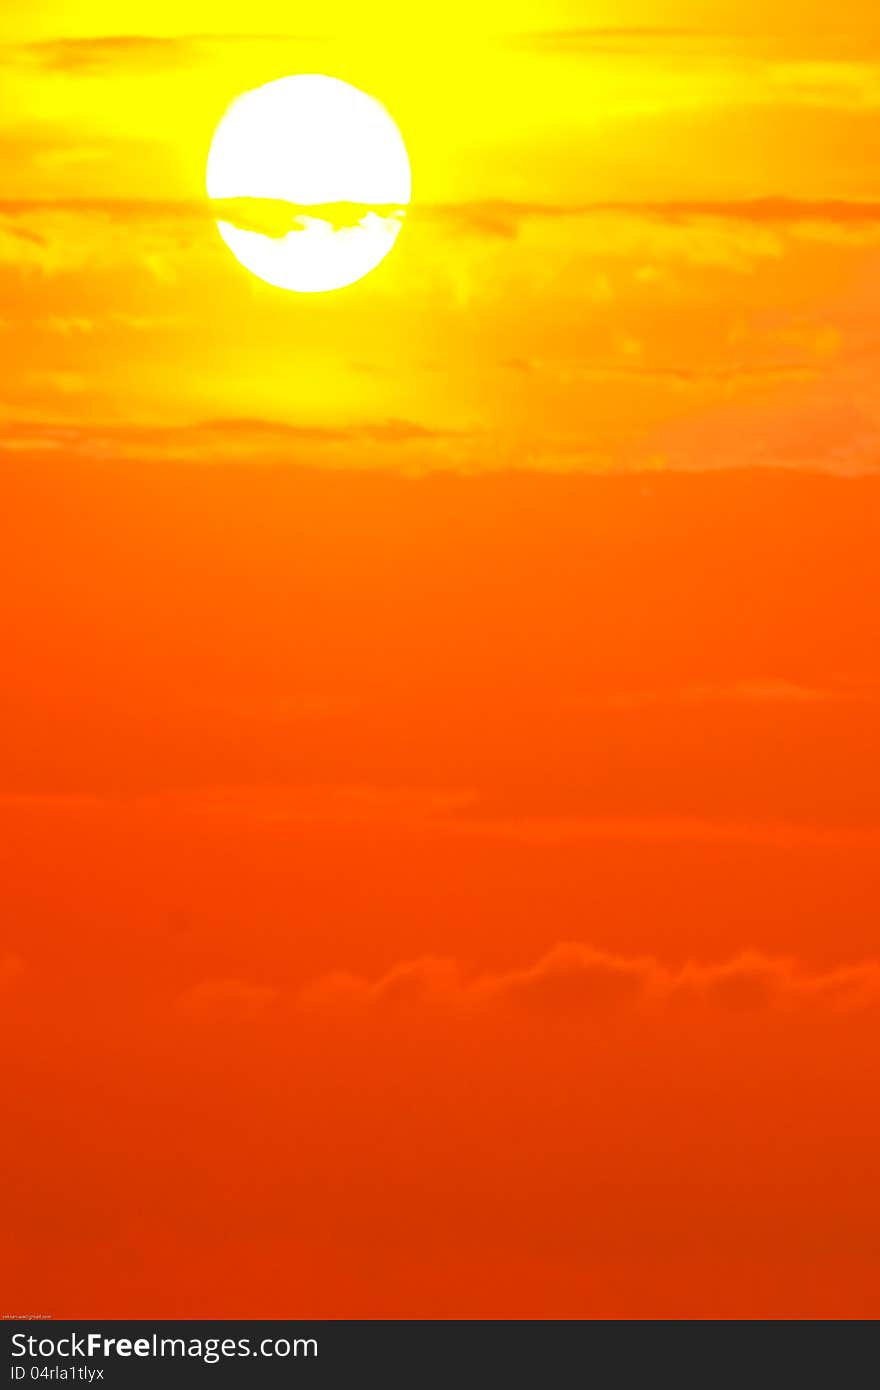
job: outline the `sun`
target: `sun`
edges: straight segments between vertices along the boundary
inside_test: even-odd
[[[410,163],[402,136],[388,112],[375,98],[339,79],[314,73],[282,78],[242,94],[229,107],[215,131],[208,156],[206,176],[207,194],[214,201],[219,233],[238,261],[260,279],[287,291],[316,292],[338,289],[360,280],[381,262],[397,240],[411,195]]]

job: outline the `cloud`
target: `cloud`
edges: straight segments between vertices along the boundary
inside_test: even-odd
[[[844,684],[820,688],[801,685],[784,679],[770,677],[735,681],[724,684],[693,684],[662,690],[650,690],[627,692],[609,696],[604,703],[605,707],[624,709],[646,708],[658,705],[707,705],[722,703],[815,705],[838,700],[848,701],[876,697],[873,687]]]
[[[0,263],[28,273],[35,270],[47,276],[123,267],[130,272],[136,266],[152,279],[165,280],[174,276],[176,263],[198,243],[210,218],[206,201],[153,201],[101,199],[0,200]],[[127,228],[129,235],[121,237],[119,228]]]
[[[486,199],[441,203],[415,203],[419,216],[465,230],[481,230],[504,236],[513,235],[520,224],[533,220],[553,221],[617,215],[641,217],[669,223],[684,223],[709,219],[777,226],[822,224],[880,226],[880,199],[799,199],[781,195],[746,199],[595,200],[566,203],[502,199]],[[7,198],[0,200],[0,217],[19,220],[53,211],[124,222],[175,222],[214,219],[217,205],[207,199],[122,199],[92,198]],[[253,210],[286,217],[290,210],[296,215],[305,207],[328,211],[328,218],[348,227],[360,214],[361,204],[299,205],[271,199],[231,199],[228,206],[246,213]],[[221,210],[228,207],[221,199]]]
[[[107,73],[115,76],[122,72],[153,72],[189,64],[196,54],[196,41],[191,38],[138,35],[112,35],[83,38],[62,38],[21,45],[5,52],[6,59],[33,66],[48,72],[88,76]]]
[[[880,460],[880,427],[869,391],[864,388],[874,372],[874,346],[864,360],[850,359],[848,371],[841,368],[829,372],[811,392],[801,392],[789,399],[719,401],[714,412],[699,412],[656,427],[651,436],[653,446],[669,466],[681,471],[701,471],[709,458],[715,468],[814,470],[843,478],[876,474]]]
[[[809,28],[743,29],[717,27],[712,32],[694,28],[626,27],[586,27],[532,32],[509,40],[507,46],[540,59],[583,63],[585,75],[590,64],[602,93],[602,109],[623,115],[629,112],[641,118],[682,111],[719,113],[741,110],[812,111],[872,116],[880,105],[880,54],[875,33],[810,33]],[[605,84],[610,67],[617,77],[612,90]]]
[[[569,814],[529,810],[527,801],[506,811],[491,796],[482,802],[473,797],[466,810],[450,828],[458,829],[460,833],[525,843],[559,845],[567,843],[613,842],[652,845],[749,845],[772,849],[880,849],[880,825],[812,824],[805,821],[763,819],[737,820],[708,816],[663,814],[653,815],[613,815]]]
[[[180,315],[156,315],[136,314],[120,311],[113,311],[110,316],[110,321],[116,325],[134,332],[148,333],[167,329],[179,325],[181,321]]]
[[[440,453],[453,464],[458,453],[467,448],[468,436],[457,431],[437,429],[412,420],[394,418],[356,421],[340,425],[298,424],[262,419],[237,419],[230,418],[167,426],[140,424],[70,424],[57,422],[7,421],[0,428],[0,452],[63,451],[72,458],[149,460],[162,459],[199,462],[282,462],[290,464],[335,463],[351,466],[353,450],[360,466],[370,467],[387,458],[386,451],[392,449],[399,465],[425,467]],[[44,372],[34,375],[34,383],[66,396],[83,391],[88,384],[76,373]]]
[[[35,387],[40,391],[55,393],[63,397],[78,396],[87,391],[89,386],[89,381],[82,373],[63,370],[42,370],[29,373],[26,378],[28,384]]]
[[[148,333],[165,330],[181,323],[180,315],[136,314],[114,310],[109,312],[97,314],[75,313],[49,315],[34,321],[36,325],[50,333],[66,338],[76,338],[110,330],[114,327],[137,333]]]
[[[305,468],[317,466],[418,477],[442,471],[447,474],[620,475],[655,477],[658,473],[737,472],[770,469],[851,479],[875,477],[880,466],[880,436],[868,430],[856,435],[844,425],[825,443],[820,432],[790,444],[779,425],[780,444],[774,447],[771,416],[762,438],[728,436],[706,409],[695,417],[695,427],[683,419],[628,446],[605,445],[601,450],[596,437],[578,429],[530,438],[496,423],[446,429],[432,422],[403,418],[352,419],[340,424],[248,418],[193,421],[166,425],[100,418],[100,377],[61,369],[23,375],[20,382],[31,392],[15,410],[11,403],[0,409],[0,454],[57,453],[72,459],[125,459],[136,462],[274,464]],[[711,372],[705,382],[682,367],[682,379],[655,378],[669,392],[704,392],[716,411],[746,407],[748,389],[797,384],[813,379],[806,366],[798,371],[759,370],[735,376]],[[652,381],[651,373],[629,375],[611,367],[597,370],[590,380]],[[119,325],[146,332],[174,322],[170,317]],[[642,692],[623,692],[620,700],[643,699]],[[565,385],[568,369],[559,368]]]
[[[717,25],[711,29],[675,25],[657,26],[633,24],[562,27],[554,29],[533,30],[508,36],[507,47],[548,57],[579,58],[613,55],[618,57],[645,56],[661,62],[674,58],[752,58],[778,62],[783,59],[809,69],[818,65],[861,68],[879,52],[876,32],[845,26],[836,31],[823,28],[817,32],[804,25],[757,27]]]
[[[115,77],[121,75],[151,75],[211,60],[219,54],[269,46],[277,53],[279,47],[291,48],[324,42],[319,36],[276,35],[196,34],[169,36],[121,34],[78,38],[61,38],[7,46],[2,53],[4,64],[34,68],[41,71],[72,77]]]
[[[123,139],[115,132],[91,133],[85,136],[70,124],[46,118],[30,123],[0,124],[0,164],[4,169],[27,170],[31,176],[42,176],[41,182],[72,171],[81,181],[84,171],[82,166],[93,166],[111,159],[130,164],[133,158],[144,153],[145,142]]]
[[[67,337],[91,334],[94,330],[95,324],[94,320],[84,315],[51,315],[44,322],[47,331]]]
[[[251,231],[275,239],[283,239],[290,234],[305,230],[309,224],[316,221],[326,223],[335,231],[351,230],[360,226],[370,217],[399,222],[404,219],[406,207],[398,204],[372,204],[348,201],[328,203],[297,204],[289,201],[267,198],[238,197],[212,200],[210,204],[212,215],[222,222],[244,231]]]
[[[409,219],[411,237],[422,224],[450,238],[522,242],[511,261],[519,257],[527,275],[533,272],[539,255],[570,271],[570,261],[578,268],[579,282],[583,282],[583,258],[636,261],[651,265],[656,276],[659,267],[680,265],[743,274],[753,273],[757,267],[778,262],[797,248],[830,247],[843,251],[876,248],[880,243],[880,202],[857,199],[791,199],[783,196],[751,199],[631,200],[558,203],[504,200],[475,200],[459,203],[412,206]]]
[[[428,1007],[450,1014],[522,1013],[583,1022],[606,1010],[680,1009],[706,1003],[728,1010],[787,1010],[814,1007],[846,1010],[880,1005],[880,961],[869,961],[825,971],[812,971],[790,960],[748,952],[717,964],[689,964],[673,969],[651,957],[618,955],[580,943],[561,943],[525,969],[470,977],[455,960],[429,958],[403,962],[373,981],[342,973],[332,974],[304,989],[300,996],[301,1007],[314,1014],[349,1009],[374,1012],[421,1010]]]
[[[568,361],[554,362],[542,359],[512,359],[504,364],[511,369],[527,375],[550,378],[563,384],[571,384],[581,381],[602,381],[609,380],[653,382],[673,388],[718,388],[725,392],[743,387],[814,381],[820,374],[815,362],[789,362],[752,366],[742,363],[725,366],[694,367],[687,365]]]
[[[561,203],[495,200],[413,205],[407,213],[408,236],[421,238],[422,259],[442,285],[449,279],[450,259],[442,239],[475,240],[510,244],[511,258],[497,263],[494,276],[519,275],[526,281],[547,271],[548,255],[562,276],[572,261],[581,268],[584,256],[631,259],[657,267],[667,262],[747,274],[760,264],[780,260],[795,243],[857,249],[880,245],[880,201],[764,199],[737,201],[614,201]],[[211,257],[218,252],[214,226],[217,209],[205,198],[169,200],[88,198],[0,199],[0,264],[22,271],[54,275],[110,269],[138,270],[154,281],[175,282],[192,255]],[[261,200],[256,210],[251,204],[233,211],[272,235],[288,234],[304,208]],[[364,209],[339,205],[317,209],[332,224],[346,225]],[[474,279],[484,290],[494,283],[482,267]],[[583,292],[592,303],[596,300],[596,280],[584,282]],[[468,265],[459,257],[456,273],[470,284]]]
[[[509,47],[527,52],[555,56],[583,56],[600,54],[645,53],[657,55],[659,49],[666,53],[672,47],[690,52],[697,48],[716,48],[726,37],[716,32],[676,27],[635,26],[589,26],[550,30],[536,30],[512,36],[506,41]]]
[[[172,817],[187,822],[202,821],[235,826],[294,827],[326,833],[354,829],[420,839],[428,832],[442,842],[483,840],[502,844],[555,845],[593,844],[694,846],[703,845],[756,846],[773,850],[880,850],[880,824],[819,824],[794,820],[735,820],[714,816],[659,814],[630,815],[561,813],[551,808],[532,810],[529,788],[519,796],[465,787],[315,783],[233,784],[185,791],[155,790],[139,781],[125,793],[0,793],[0,809],[81,817]],[[297,720],[305,730],[314,718],[357,718],[358,705],[324,708],[284,705],[279,713],[286,723]],[[269,715],[261,702],[258,716],[264,724]]]
[[[191,987],[178,996],[177,1009],[182,1016],[194,1019],[227,1022],[247,1021],[261,1016],[277,997],[277,990],[247,981],[233,978],[217,978],[203,981]]]
[[[880,228],[880,200],[819,199],[815,200],[769,197],[738,200],[607,200],[566,204],[503,200],[480,200],[457,204],[430,205],[423,211],[426,216],[463,230],[505,237],[515,236],[522,225],[530,221],[620,216],[633,217],[678,226],[707,221],[789,228],[826,226]]]

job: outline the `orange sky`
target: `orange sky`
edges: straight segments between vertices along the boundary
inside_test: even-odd
[[[14,1143],[3,1146],[2,1309],[66,1316],[872,1317],[880,1314],[878,1065],[880,841],[880,392],[880,25],[865,2],[832,19],[824,2],[449,3],[430,34],[410,5],[329,4],[308,24],[269,2],[248,29],[232,6],[180,0],[125,6],[56,0],[0,18],[0,548],[5,716],[0,727],[0,1027]],[[360,84],[387,104],[408,142],[414,203],[395,250],[365,281],[332,295],[292,296],[250,278],[220,243],[204,201],[204,159],[214,126],[234,94],[287,73],[319,70]]]

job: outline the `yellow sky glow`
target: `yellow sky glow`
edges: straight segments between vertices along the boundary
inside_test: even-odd
[[[323,10],[321,32],[292,34],[287,6],[261,8],[259,32],[248,32],[232,9],[185,2],[126,12],[126,34],[106,5],[46,6],[2,19],[0,267],[5,375],[3,415],[11,424],[69,426],[96,440],[102,428],[193,427],[222,417],[353,432],[351,449],[334,436],[315,449],[317,460],[403,467],[595,469],[723,466],[732,456],[730,420],[736,416],[737,459],[761,465],[812,456],[816,467],[870,468],[870,442],[880,428],[867,347],[877,300],[880,217],[872,214],[880,120],[880,46],[872,7],[859,6],[843,26],[829,26],[826,6],[776,4],[771,26],[760,6],[638,3],[615,7],[566,3],[447,7],[429,46],[403,4],[384,5],[365,29],[362,7],[346,2]],[[204,194],[205,163],[216,124],[239,93],[296,72],[330,73],[379,98],[404,133],[415,176],[415,197],[404,235],[381,269],[340,295],[291,297],[231,268]],[[393,448],[356,432],[389,421],[405,421]],[[237,437],[231,447],[264,452],[266,440]]]

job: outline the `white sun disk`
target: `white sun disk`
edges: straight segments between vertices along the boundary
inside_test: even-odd
[[[217,200],[249,199],[291,204],[296,228],[278,236],[240,227],[220,217],[217,226],[224,241],[242,265],[263,280],[284,289],[311,292],[342,288],[372,271],[393,246],[401,227],[402,211],[411,199],[411,174],[406,148],[397,126],[382,105],[368,94],[338,79],[315,74],[285,77],[243,94],[232,103],[216,129],[208,156],[206,179],[208,197]],[[359,215],[353,225],[338,226],[325,213],[327,204],[354,204]]]

